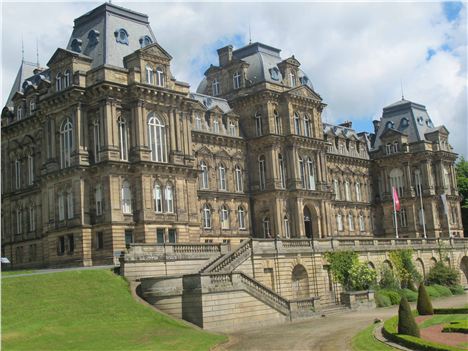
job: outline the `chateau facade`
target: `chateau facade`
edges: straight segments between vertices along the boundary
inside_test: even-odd
[[[260,43],[253,43],[236,50],[229,46],[219,49],[219,64],[210,66],[196,92],[171,74],[171,56],[157,42],[146,15],[106,3],[77,19],[67,47],[57,49],[45,68],[26,62],[22,63],[7,103],[2,112],[2,256],[9,258],[14,267],[112,264],[129,243],[222,243],[237,246],[248,238],[286,238],[370,237],[393,238],[396,234],[391,193],[392,186],[397,188],[402,207],[396,219],[399,238],[433,238],[463,235],[454,163],[457,156],[449,145],[447,128],[434,126],[424,106],[404,99],[384,108],[381,119],[374,122],[374,133],[357,133],[350,122],[334,125],[322,123],[321,114],[326,105],[295,57],[281,58],[279,49]]]

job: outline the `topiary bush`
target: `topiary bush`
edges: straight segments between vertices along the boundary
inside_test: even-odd
[[[452,296],[451,290],[448,287],[436,284],[432,285],[437,292],[438,292],[441,297],[445,297]]]
[[[418,290],[417,309],[418,313],[421,315],[433,315],[434,313],[432,304],[428,294],[423,283],[421,283]]]
[[[411,311],[411,309],[406,297],[402,296],[401,299],[398,312],[398,333],[400,334],[409,335],[417,337],[420,337],[420,333],[414,317]]]
[[[400,292],[401,295],[406,297],[408,301],[408,302],[412,302],[417,301],[418,297],[418,293],[410,289],[406,288],[404,290],[403,288]]]
[[[465,293],[464,288],[463,286],[459,285],[455,285],[450,287],[449,288],[453,295],[461,295]]]
[[[386,295],[379,292],[381,291],[377,291],[374,296],[377,307],[387,307],[392,305],[390,298]]]
[[[454,286],[459,284],[459,277],[458,272],[454,269],[447,266],[440,261],[435,264],[435,266],[431,268],[429,272],[426,280],[426,284],[429,285],[437,284],[445,286]]]

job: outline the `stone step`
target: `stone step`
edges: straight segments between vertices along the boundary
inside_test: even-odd
[[[350,309],[344,305],[340,305],[332,304],[334,305],[330,305],[322,306],[318,312],[323,316],[328,316],[346,312],[349,311],[350,311]]]

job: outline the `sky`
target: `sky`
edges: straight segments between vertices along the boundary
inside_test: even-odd
[[[425,105],[435,125],[444,124],[450,132],[449,140],[456,152],[468,158],[467,57],[467,4],[460,2],[299,2],[225,2],[221,3],[203,2],[112,2],[117,5],[148,14],[150,23],[157,40],[173,57],[171,69],[177,79],[188,82],[194,92],[203,77],[203,73],[210,65],[218,63],[216,49],[231,43],[236,49],[249,43],[249,38],[281,49],[283,59],[295,55],[311,80],[315,90],[327,105],[323,114],[323,121],[330,123],[338,123],[348,120],[353,121],[353,127],[359,131],[372,131],[372,120],[380,118],[383,107],[400,100],[403,92],[405,99]],[[83,1],[79,2],[2,2],[2,92],[3,106],[21,61],[21,43],[23,38],[25,59],[36,63],[36,40],[38,45],[40,63],[44,65],[58,47],[65,47],[73,29],[73,20],[102,3]]]

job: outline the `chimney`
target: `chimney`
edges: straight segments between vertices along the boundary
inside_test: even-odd
[[[338,125],[346,128],[352,128],[352,122],[348,120]]]
[[[374,129],[374,133],[377,134],[377,132],[380,126],[380,121],[378,120],[374,120],[373,123]]]
[[[221,48],[217,50],[219,58],[219,64],[221,67],[226,65],[230,63],[232,59],[232,52],[233,47],[232,45],[228,45],[228,46]]]

